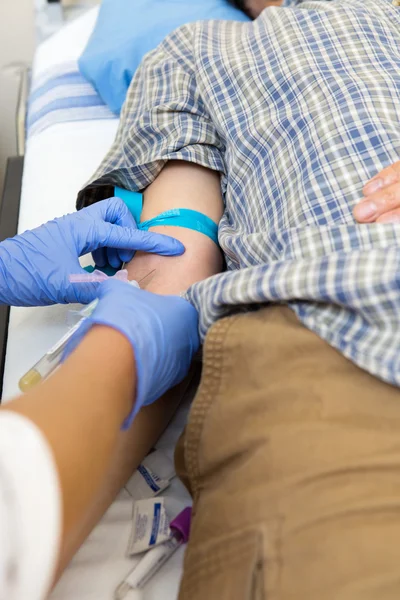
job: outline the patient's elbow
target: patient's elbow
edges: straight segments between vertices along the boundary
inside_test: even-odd
[[[184,244],[186,250],[183,255],[175,257],[167,257],[141,252],[137,252],[131,262],[126,265],[129,279],[134,279],[139,282],[142,288],[160,294],[178,294],[185,291],[193,284],[222,271],[223,265],[222,254],[217,244],[205,235],[199,232],[179,227],[163,226],[156,226],[150,230],[177,238]]]

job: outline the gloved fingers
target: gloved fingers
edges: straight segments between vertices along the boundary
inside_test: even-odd
[[[122,266],[122,262],[119,255],[119,250],[115,248],[107,248],[107,256],[108,262],[113,268],[118,269]]]
[[[66,274],[66,278],[62,285],[64,303],[73,303],[88,304],[97,298],[100,285],[101,282],[97,282],[83,281],[72,283],[69,278],[70,275],[83,275],[85,280],[89,276],[88,272],[77,263],[76,267],[72,267],[70,273]]]
[[[94,231],[92,231],[91,239],[87,241],[87,245],[81,249],[81,255],[88,252],[92,252],[102,247],[113,248],[124,250],[141,250],[147,252],[168,256],[174,256],[183,254],[185,249],[182,243],[171,237],[146,231],[142,231],[127,227],[123,227],[105,222],[96,222]]]
[[[73,303],[88,304],[97,298],[101,282],[88,282],[86,283],[69,283],[66,292],[66,301],[69,303]],[[84,271],[83,272],[87,274],[88,274]]]
[[[81,222],[85,223],[86,228],[81,229],[81,235],[79,238],[78,246],[79,256],[91,251],[96,265],[100,267],[105,267],[109,264],[114,267],[114,264],[109,263],[107,250],[103,250],[107,245],[104,239],[99,239],[99,234],[104,232],[98,230],[99,223],[108,223],[133,230],[137,230],[137,224],[124,202],[120,198],[114,197],[96,203],[79,211]],[[134,249],[129,248],[127,249],[120,249],[119,258],[120,264],[130,261],[134,254]],[[115,253],[111,253],[111,260],[115,257]]]
[[[130,285],[125,282],[118,280],[114,278],[110,278],[101,283],[97,291],[97,297],[101,300],[115,293],[120,301],[121,297],[119,290],[124,291],[128,293],[134,297],[137,293],[139,288]]]
[[[110,248],[100,248],[91,253],[96,266],[102,268],[110,265],[115,268],[119,269],[123,263],[128,262],[132,259],[135,253],[133,250],[121,250]]]
[[[119,249],[118,252],[121,263],[126,263],[130,262],[133,258],[135,254],[135,250],[123,249]]]
[[[115,197],[106,201],[104,220],[116,225],[137,229],[137,224],[129,210],[121,199],[117,197]],[[116,252],[108,252],[108,263],[115,268],[119,268],[121,264],[131,261],[136,251],[129,249],[119,249],[117,253],[119,262],[118,266],[115,258]],[[114,259],[114,263],[110,261]]]
[[[64,300],[67,303],[73,303],[88,304],[97,298],[101,299],[111,293],[116,289],[115,284],[117,285],[117,289],[120,284],[126,287],[126,283],[111,278],[106,280],[103,282],[85,282],[74,283],[68,282],[65,287]],[[79,274],[80,273],[87,276],[87,272],[83,268],[78,268],[75,273]],[[136,290],[137,288],[129,285],[129,289]]]
[[[130,262],[135,254],[135,250],[128,250],[109,248],[100,248],[92,252],[92,256],[96,266],[102,268],[107,266],[108,264],[117,269],[119,269],[123,263]]]
[[[107,266],[107,249],[105,248],[100,248],[92,252],[92,255],[95,265],[102,268],[106,266]]]
[[[127,227],[137,229],[137,225],[135,220],[124,202],[119,197],[113,197],[111,198],[100,202],[96,204],[97,208],[102,219],[106,222],[124,227]]]

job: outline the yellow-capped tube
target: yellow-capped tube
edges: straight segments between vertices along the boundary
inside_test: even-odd
[[[85,319],[91,316],[98,303],[98,299],[95,300],[83,308],[79,313],[80,319],[36,364],[26,373],[21,377],[18,384],[21,391],[26,392],[47,377],[58,367],[61,362],[64,351],[70,339]],[[132,280],[127,283],[136,287],[140,288],[139,282]],[[153,272],[152,270],[146,277]]]
[[[65,349],[70,339],[85,319],[91,315],[98,303],[97,299],[82,309],[80,313],[81,317],[80,321],[73,326],[28,372],[23,375],[19,381],[19,388],[22,392],[26,392],[51,374],[57,367],[60,363]]]
[[[70,329],[55,345],[19,380],[19,388],[22,392],[26,392],[39,383],[54,371],[60,363],[63,355],[63,352],[72,336],[86,318],[83,317],[75,326]]]

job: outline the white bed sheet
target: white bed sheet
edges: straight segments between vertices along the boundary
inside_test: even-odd
[[[98,14],[99,8],[95,7],[74,21],[66,25],[57,33],[49,38],[39,46],[36,52],[33,67],[33,76],[37,77],[44,71],[63,63],[78,60],[84,49],[94,27]]]
[[[19,223],[19,232],[38,225],[52,218],[74,210],[76,193],[97,167],[113,141],[118,124],[116,120],[67,123],[56,125],[31,138],[27,143]],[[112,600],[115,588],[133,565],[125,556],[130,529],[132,502],[127,492],[123,491],[77,554],[51,595],[51,600]],[[67,330],[66,317],[69,307],[56,306],[40,308],[15,308],[11,310],[3,392],[3,400],[7,401],[18,392],[18,380],[59,338]],[[35,57],[34,77],[58,63],[76,59],[84,47],[94,24],[98,12],[95,8],[42,44]],[[137,597],[146,600],[176,600],[182,568],[183,549],[180,549]],[[163,495],[167,497],[166,508],[171,519],[191,501],[183,485],[177,479]],[[182,409],[157,445],[170,455],[185,421],[186,409]]]

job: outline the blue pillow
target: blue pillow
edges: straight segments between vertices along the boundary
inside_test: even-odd
[[[245,21],[249,20],[241,11],[228,4],[226,0],[103,0],[94,31],[79,61],[79,67],[82,73],[94,86],[104,101],[114,113],[119,114],[132,78],[145,54],[156,47],[173,30],[186,23],[208,19],[236,20]]]

